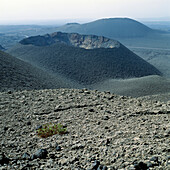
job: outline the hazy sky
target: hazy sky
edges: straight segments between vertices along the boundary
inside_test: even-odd
[[[95,19],[109,17],[130,17],[135,19],[138,18],[145,18],[170,17],[170,0],[0,0],[0,23],[7,21],[11,21],[16,22],[19,20],[25,20],[23,21],[32,20],[48,20],[69,19]]]

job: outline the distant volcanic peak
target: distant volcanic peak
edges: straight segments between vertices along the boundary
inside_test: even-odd
[[[26,45],[31,44],[37,46],[47,46],[56,43],[63,43],[71,46],[78,47],[86,49],[105,48],[118,48],[120,47],[120,43],[119,42],[102,36],[88,35],[81,35],[77,33],[68,33],[56,32],[49,35],[50,34],[47,34],[43,36],[36,36],[27,38],[19,42],[24,45]]]
[[[124,28],[122,29],[131,29],[127,27],[131,27],[132,30],[135,29],[144,29],[148,31],[151,31],[152,29],[143,24],[142,23],[130,18],[107,18],[105,19],[97,20],[91,23],[95,23],[95,22],[103,24],[103,23],[108,24],[114,24],[115,29],[116,27],[120,27],[120,26]],[[135,31],[137,30],[133,30]]]
[[[102,36],[113,39],[116,39],[121,40],[118,38],[131,38],[142,37],[155,34],[156,32],[150,28],[139,22],[133,19],[127,18],[104,18],[106,19],[101,19],[87,23],[83,24],[75,25],[77,24],[67,25],[66,25],[56,28],[56,31],[58,31],[70,33],[77,33],[87,35],[93,35]]]

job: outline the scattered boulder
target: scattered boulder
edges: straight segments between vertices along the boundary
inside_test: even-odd
[[[135,170],[147,170],[148,169],[147,164],[141,161],[141,162],[138,163],[134,165]]]
[[[36,151],[35,154],[32,155],[32,159],[40,158],[41,159],[45,159],[46,158],[48,153],[46,149],[40,149]]]
[[[60,146],[56,146],[56,151],[61,151],[61,147]]]
[[[42,128],[42,125],[37,125],[36,130],[38,130]]]
[[[28,153],[24,153],[22,157],[22,159],[27,160],[31,159],[30,158],[30,155]]]
[[[1,153],[0,156],[0,165],[8,164],[10,160],[4,153]]]
[[[158,157],[157,156],[153,156],[150,160],[150,161],[157,162],[158,162]]]
[[[97,160],[96,159],[92,166],[91,170],[97,170],[100,164],[101,163]]]
[[[107,170],[108,169],[107,166],[101,165],[100,162],[101,161],[95,160],[91,168],[89,169],[92,170]]]

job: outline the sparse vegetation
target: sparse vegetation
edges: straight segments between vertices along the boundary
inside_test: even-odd
[[[37,130],[37,134],[39,137],[46,138],[52,136],[56,134],[60,134],[61,135],[66,133],[67,131],[67,129],[63,127],[63,125],[59,123],[57,124],[51,123],[47,123],[43,125],[42,126],[42,127]]]

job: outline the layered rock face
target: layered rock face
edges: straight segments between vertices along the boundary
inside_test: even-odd
[[[66,33],[56,32],[51,35],[55,41],[58,41],[69,44],[73,46],[87,49],[102,48],[119,48],[120,44],[119,42],[102,36],[88,35],[82,35],[75,33],[68,34]]]
[[[118,41],[107,38],[102,36],[88,35],[82,35],[75,33],[70,33],[54,32],[56,33],[48,34],[47,34],[43,36],[38,36],[30,37],[21,41],[20,43],[24,45],[33,44],[31,45],[40,46],[47,46],[53,44],[57,42],[62,43],[69,45],[86,49],[103,48],[118,48],[120,47],[120,43]]]

